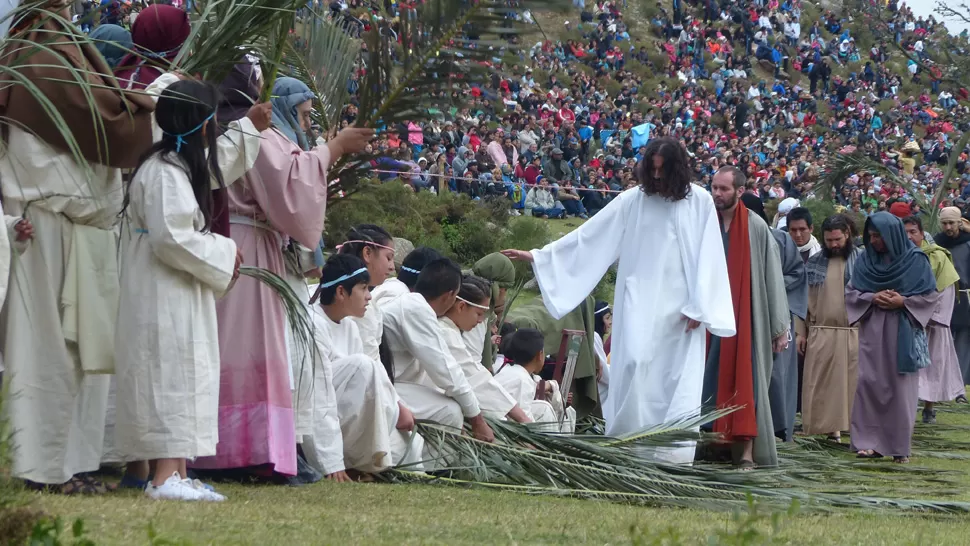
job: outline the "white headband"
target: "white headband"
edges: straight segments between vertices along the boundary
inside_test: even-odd
[[[479,304],[473,303],[457,295],[457,299],[469,305],[486,311],[490,309],[488,306],[484,306]]]

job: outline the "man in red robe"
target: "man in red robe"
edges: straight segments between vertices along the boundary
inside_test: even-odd
[[[766,223],[756,214],[748,210],[740,200],[745,188],[746,178],[738,168],[728,166],[719,170],[713,177],[712,194],[721,224],[738,335],[731,337],[710,336],[704,382],[703,399],[706,410],[736,407],[736,411],[713,422],[713,430],[732,443],[734,462],[742,469],[778,464],[768,391],[774,352],[785,350],[789,341],[789,312],[787,296],[778,247]]]

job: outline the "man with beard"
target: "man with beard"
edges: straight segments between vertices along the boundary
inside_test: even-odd
[[[880,458],[890,455],[896,463],[909,463],[914,422],[913,411],[918,401],[918,370],[926,365],[926,329],[941,297],[928,257],[907,238],[902,222],[890,213],[880,212],[868,217],[863,233],[865,249],[856,260],[845,297],[849,324],[859,323],[859,353],[858,378],[850,425],[852,449],[862,458]]]
[[[963,219],[959,207],[946,207],[939,212],[942,232],[933,237],[936,243],[950,252],[954,266],[960,278],[957,288],[957,297],[950,323],[950,327],[963,378],[964,384],[970,384],[970,299],[968,289],[970,289],[970,223]],[[960,396],[957,400],[965,403],[967,400],[965,396]]]
[[[811,213],[807,208],[801,207],[796,207],[789,212],[787,216],[787,230],[792,239],[798,247],[798,250],[803,262],[807,262],[811,257],[817,254],[822,250],[821,246],[813,234],[814,227]]]
[[[965,395],[965,387],[954,347],[952,335],[949,327],[955,301],[955,286],[959,280],[959,276],[953,265],[950,253],[941,247],[924,240],[922,223],[918,216],[914,215],[903,220],[904,225],[908,238],[928,256],[936,281],[936,287],[941,296],[927,328],[928,345],[930,357],[930,365],[919,371],[919,398],[924,401],[922,420],[924,424],[935,424],[936,418],[934,403],[955,400],[958,396]]]
[[[804,358],[804,372],[802,384],[802,424],[805,434],[826,434],[835,441],[841,441],[841,432],[849,429],[852,406],[856,388],[858,357],[858,328],[849,325],[846,308],[845,288],[851,279],[851,271],[861,250],[852,244],[852,229],[847,218],[841,215],[835,215],[826,219],[822,224],[824,247],[821,252],[810,257],[806,265],[809,290],[807,317],[805,321],[796,321],[796,342],[799,352]]]
[[[603,210],[572,232],[539,250],[503,250],[508,258],[532,262],[545,307],[554,318],[562,318],[578,307],[602,278],[611,265],[618,262],[610,373],[610,391],[602,408],[608,436],[630,435],[660,424],[695,414],[702,400],[706,335],[734,336],[734,315],[714,204],[708,191],[691,184],[690,163],[684,146],[672,137],[652,139],[636,171],[640,186],[618,194]],[[695,457],[694,441],[685,441],[675,448],[643,448],[645,456],[675,463],[691,463]],[[764,228],[763,237],[775,248]]]
[[[733,444],[733,459],[741,469],[777,465],[777,454],[768,391],[774,353],[781,353],[788,346],[790,315],[778,247],[766,223],[741,202],[740,197],[744,192],[746,177],[738,168],[727,166],[715,173],[712,182],[712,193],[721,224],[723,248],[726,255],[737,334],[730,337],[710,336],[702,397],[706,405],[713,401],[717,408],[740,406],[738,410],[713,422],[713,429]]]

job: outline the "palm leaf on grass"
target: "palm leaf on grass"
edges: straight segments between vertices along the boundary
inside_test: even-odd
[[[429,483],[455,486],[488,488],[534,494],[600,499],[657,506],[676,506],[725,510],[744,505],[749,497],[781,509],[796,501],[814,511],[854,508],[877,512],[910,511],[949,514],[970,512],[970,504],[935,500],[913,500],[875,496],[885,492],[877,487],[865,488],[877,495],[861,496],[836,488],[813,490],[810,481],[765,479],[775,474],[763,471],[741,472],[659,463],[639,456],[635,441],[620,445],[613,439],[588,435],[551,435],[535,431],[532,427],[492,420],[496,443],[485,443],[432,423],[418,422],[418,429],[428,446],[442,454],[436,462],[442,471],[432,476],[401,470],[385,473],[382,478],[392,482]],[[825,475],[816,473],[812,479],[817,480]],[[672,432],[677,426],[663,427]]]

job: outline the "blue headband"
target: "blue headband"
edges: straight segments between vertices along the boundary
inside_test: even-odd
[[[175,134],[164,132],[168,135],[176,138],[176,152],[179,153],[182,145],[184,142],[184,137],[188,136],[198,131],[204,127],[215,115],[217,111],[213,111],[210,115],[203,120],[200,124],[193,129],[189,131],[185,132],[181,134]]]
[[[330,281],[326,283],[321,283],[319,288],[328,288],[346,280],[347,280],[367,271],[367,267],[363,267],[351,273],[344,275],[334,280]]]
[[[415,274],[420,274],[420,271],[415,269],[404,266],[402,266],[401,269],[402,271],[409,272]]]

